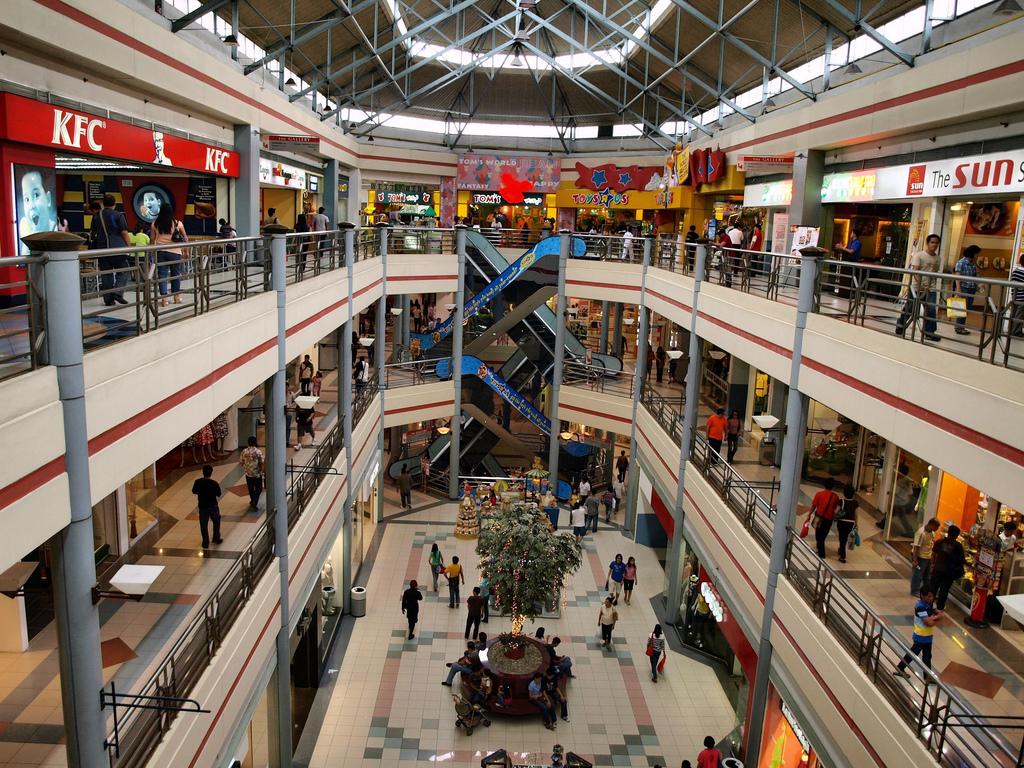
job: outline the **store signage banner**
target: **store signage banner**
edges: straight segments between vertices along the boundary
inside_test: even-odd
[[[505,199],[500,192],[492,191],[488,192],[474,192],[471,197],[471,202],[475,205],[495,205],[512,204],[509,200]],[[544,201],[543,194],[528,192],[524,192],[521,205],[538,207],[542,205]]]
[[[779,155],[740,155],[737,160],[737,169],[749,174],[792,173],[793,158]]]
[[[607,164],[591,167],[576,162],[575,167],[578,174],[576,185],[581,188],[597,191],[607,189],[617,192],[623,192],[629,190],[655,190],[664,181],[658,174],[659,168],[651,166],[643,167],[635,165],[625,166],[618,166],[614,164]]]
[[[282,163],[277,163],[262,157],[259,159],[260,177],[260,182],[264,184],[304,190],[306,186],[306,172],[302,169]]]
[[[315,153],[320,152],[320,138],[304,135],[289,135],[271,134],[263,138],[261,144],[269,151],[283,151]]]
[[[375,202],[382,204],[421,205],[430,205],[432,202],[432,194],[429,192],[390,192],[382,191],[374,193]]]
[[[197,171],[222,176],[239,177],[240,165],[237,153],[180,137],[98,116],[6,93],[0,96],[0,137],[11,141],[44,146],[75,153],[112,158]]]
[[[528,189],[537,192],[556,192],[559,184],[561,168],[559,159],[551,157],[509,156],[481,155],[476,153],[461,156],[458,162],[456,180],[458,188],[473,191],[483,191],[499,189],[508,185],[502,181],[502,174],[509,174],[521,182],[529,182]]]
[[[792,196],[792,180],[781,181],[761,184],[745,185],[743,203],[744,207],[787,207],[791,204]]]
[[[963,158],[952,158],[943,160],[847,173],[827,174],[823,182],[822,201],[827,203],[930,198],[1024,192],[1024,149]]]

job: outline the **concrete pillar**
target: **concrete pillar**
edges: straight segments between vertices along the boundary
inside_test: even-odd
[[[674,526],[666,566],[666,577],[668,581],[666,615],[667,621],[675,625],[679,622],[682,591],[683,562],[685,554],[683,550],[684,505],[685,501],[684,484],[686,469],[690,456],[698,417],[699,391],[703,361],[700,346],[701,342],[697,332],[698,307],[707,256],[707,245],[701,244],[696,246],[693,297],[689,335],[688,361],[677,485],[674,509]]]
[[[292,749],[290,675],[285,672],[290,669],[290,633],[287,484],[286,477],[287,436],[285,432],[286,340],[286,246],[285,233],[291,230],[282,225],[268,225],[263,232],[271,238],[271,277],[277,305],[277,369],[271,378],[265,394],[267,431],[266,474],[268,481],[266,500],[266,514],[273,522],[275,538],[275,554],[278,564],[280,591],[280,622],[276,638],[276,701],[277,723],[276,755],[279,766],[291,765]]]
[[[612,345],[613,355],[622,359],[625,355],[625,351],[622,346],[623,306],[621,302],[614,303],[614,316],[612,336]]]
[[[730,359],[730,364],[727,381],[728,388],[726,410],[727,416],[734,410],[738,411],[742,418],[749,414],[745,414],[750,386],[751,366],[734,355]]]
[[[352,585],[352,550],[353,520],[352,510],[356,492],[353,486],[353,448],[352,443],[353,421],[352,409],[353,395],[353,364],[351,343],[354,320],[353,305],[353,267],[355,256],[355,240],[356,230],[350,222],[344,225],[344,242],[347,288],[345,320],[338,334],[338,348],[340,371],[339,390],[340,415],[342,420],[343,442],[346,459],[346,469],[345,473],[346,493],[342,524],[344,557],[341,565],[343,612],[348,613],[350,609],[350,592]]]
[[[600,336],[598,344],[598,353],[603,354],[607,354],[609,348],[608,339],[608,335],[610,323],[609,310],[610,312],[610,305],[609,301],[605,300],[601,302],[602,311],[602,315],[600,323]]]
[[[772,379],[769,400],[769,413],[780,419],[780,424],[784,424],[786,416],[786,405],[788,398],[789,387],[780,380]],[[776,466],[780,463],[785,441],[785,432],[781,430],[773,433],[776,439]]]
[[[623,522],[624,534],[635,535],[636,526],[635,522],[638,510],[639,479],[636,430],[637,414],[645,373],[650,317],[650,312],[643,306],[646,294],[646,279],[650,262],[652,241],[650,237],[643,240],[643,255],[641,279],[641,293],[639,305],[638,349],[632,387],[633,397],[633,404],[630,433],[630,470]],[[619,311],[616,317],[616,326],[620,328],[622,304],[617,304]],[[617,339],[621,339],[621,333],[617,333]]]
[[[789,223],[793,225],[820,227],[822,222],[821,187],[824,175],[825,152],[821,150],[803,150],[796,153],[794,157],[792,183],[792,200],[789,211]],[[785,248],[780,250],[785,253],[789,253],[792,246],[792,234],[787,234]]]
[[[771,635],[778,578],[784,567],[791,529],[794,524],[798,499],[807,416],[808,397],[799,391],[799,374],[802,361],[802,339],[808,313],[812,312],[818,261],[827,252],[818,248],[804,248],[802,252],[800,276],[800,285],[791,364],[790,384],[786,415],[786,440],[780,472],[780,489],[776,516],[773,527],[768,574],[757,657],[757,667],[751,697],[751,720],[748,731],[747,754],[759,755],[767,701],[772,652]]]
[[[90,590],[96,584],[83,359],[80,277],[78,251],[83,239],[70,233],[44,232],[22,238],[34,256],[44,255],[46,326],[48,339],[46,362],[55,368],[63,420],[67,480],[71,523],[51,539],[53,590],[62,704],[68,765],[77,768],[107,768],[109,760],[105,746],[107,712],[100,710],[100,692],[104,685],[101,657],[99,615]]]
[[[561,421],[558,415],[559,409],[560,388],[562,383],[565,348],[566,318],[567,301],[566,296],[566,269],[571,243],[571,231],[563,230],[559,233],[560,249],[558,262],[556,324],[555,329],[553,373],[550,389],[549,413],[550,423],[548,466],[550,486],[557,492],[558,481]]]
[[[385,395],[384,390],[386,371],[387,353],[386,349],[387,311],[387,281],[388,239],[391,231],[390,227],[379,227],[380,241],[380,257],[382,265],[382,293],[377,305],[376,320],[376,337],[374,342],[376,349],[377,387],[380,398],[381,409],[377,443],[377,456],[384,466],[384,403]],[[383,486],[376,495],[376,521],[381,522],[384,518],[384,499]]]
[[[452,360],[452,378],[454,385],[454,407],[452,420],[450,425],[449,492],[450,500],[458,499],[461,446],[462,384],[462,359],[466,257],[466,227],[459,224],[456,228],[456,249],[458,264],[456,290],[454,301],[456,305],[453,333]]]
[[[363,208],[362,201],[362,191],[361,170],[352,167],[348,172],[349,183],[348,190],[348,198],[347,211],[348,221],[357,227],[361,226],[361,212]]]
[[[253,237],[260,233],[260,218],[259,159],[261,146],[259,129],[247,124],[234,126],[234,146],[240,161],[240,175],[235,184],[235,210],[233,224],[240,237]]]
[[[339,168],[338,161],[334,159],[326,160],[324,168],[324,189],[321,195],[322,205],[325,209],[325,213],[329,220],[332,229],[338,227],[338,194]]]
[[[402,311],[402,322],[401,326],[402,330],[402,337],[401,344],[407,350],[410,348],[412,320],[411,315],[411,296],[408,294],[402,294],[400,298]]]

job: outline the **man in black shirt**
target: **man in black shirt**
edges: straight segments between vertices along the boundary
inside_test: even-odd
[[[629,461],[624,450],[622,450],[616,462],[616,467],[618,482],[623,484],[629,467]]]
[[[198,499],[198,508],[203,550],[209,548],[209,522],[213,520],[213,544],[221,544],[219,500],[222,493],[219,483],[212,479],[213,469],[211,465],[207,464],[202,467],[202,477],[194,481],[192,492]]]
[[[423,595],[418,589],[418,584],[416,580],[411,580],[409,584],[409,588],[404,591],[401,602],[402,612],[407,617],[409,631],[408,635],[408,639],[414,639],[414,634],[415,626],[418,620],[419,602],[423,600]]]

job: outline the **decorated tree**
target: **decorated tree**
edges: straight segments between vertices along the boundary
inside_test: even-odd
[[[511,616],[513,635],[521,635],[525,619],[535,619],[548,606],[555,604],[567,577],[581,567],[582,551],[574,536],[567,532],[557,533],[552,530],[547,518],[536,505],[519,502],[495,511],[484,523],[478,539],[477,552],[482,572],[490,581],[490,590],[496,607]]]

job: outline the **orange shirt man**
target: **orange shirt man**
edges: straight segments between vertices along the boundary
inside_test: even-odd
[[[720,452],[727,428],[727,421],[724,408],[718,408],[715,413],[708,418],[706,425],[707,440],[713,451],[708,460],[712,463],[716,463]]]

